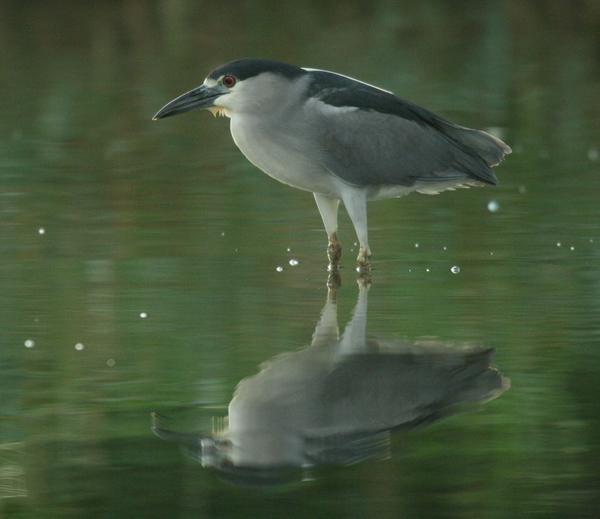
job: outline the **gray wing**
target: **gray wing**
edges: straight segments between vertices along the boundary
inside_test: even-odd
[[[315,91],[308,93],[317,99],[316,106],[320,120],[319,145],[324,166],[335,175],[352,184],[361,186],[376,185],[394,185],[413,186],[416,182],[429,183],[475,181],[492,184],[497,182],[491,167],[500,162],[505,154],[510,153],[510,148],[500,140],[484,132],[458,126],[420,107],[384,91],[331,73],[319,72],[311,86]]]

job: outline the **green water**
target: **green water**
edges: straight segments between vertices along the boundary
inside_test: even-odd
[[[600,203],[600,2],[367,2],[321,3],[152,1],[34,2],[2,0],[0,10],[0,517],[418,517],[597,517],[600,504]],[[232,144],[226,121],[195,112],[158,122],[149,120],[155,111],[176,95],[201,83],[210,68],[239,56],[262,56],[340,72],[378,84],[467,126],[498,129],[515,151],[497,171],[499,187],[375,202],[368,207],[375,269],[368,297],[368,336],[395,343],[435,342],[495,349],[492,364],[512,386],[488,402],[389,434],[388,452],[353,464],[317,462],[283,485],[235,485],[175,442],[161,440],[152,430],[152,411],[166,416],[176,431],[219,432],[237,384],[288,352],[302,359],[327,298],[325,236],[311,196],[272,181],[249,164]],[[352,318],[359,293],[350,259],[355,237],[344,214],[340,234],[346,253],[336,308],[341,331]],[[353,372],[363,395],[369,395],[369,370]],[[487,210],[490,200],[499,203],[497,212]]]

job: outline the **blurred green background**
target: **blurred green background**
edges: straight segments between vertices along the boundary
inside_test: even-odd
[[[189,0],[39,1],[0,0],[0,515],[4,517],[411,517],[597,517],[600,506],[600,225],[600,1],[563,1],[206,2]],[[226,122],[198,112],[154,123],[150,118],[166,101],[199,84],[214,66],[242,56],[260,56],[343,73],[377,84],[466,126],[494,129],[515,151],[497,171],[499,187],[371,203],[369,216],[375,268],[370,296],[369,331],[379,336],[463,341],[496,348],[496,365],[512,382],[512,389],[476,413],[456,416],[419,431],[395,436],[391,460],[323,469],[316,480],[273,491],[232,487],[183,457],[176,447],[151,436],[149,412],[196,408],[200,414],[223,416],[236,384],[272,356],[307,345],[325,297],[325,236],[311,196],[274,182],[251,166],[232,144]],[[346,266],[338,298],[342,325],[356,300],[350,250],[355,237],[344,214],[340,234],[346,249]],[[486,208],[492,199],[500,206],[496,213]]]

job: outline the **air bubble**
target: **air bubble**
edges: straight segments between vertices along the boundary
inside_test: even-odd
[[[455,265],[450,268],[451,273],[456,274],[460,273],[461,270],[459,266]]]
[[[492,200],[488,202],[487,207],[488,211],[494,213],[498,211],[500,207],[499,203],[495,200]]]

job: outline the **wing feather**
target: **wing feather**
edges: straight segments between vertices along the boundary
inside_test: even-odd
[[[316,105],[320,122],[319,145],[325,153],[321,154],[328,170],[349,183],[360,186],[377,185],[393,185],[412,186],[416,183],[449,183],[467,180],[496,184],[497,180],[491,168],[502,160],[511,150],[504,142],[484,132],[458,126],[418,106],[372,86],[324,71],[315,71],[313,81],[309,89],[309,95],[317,100]]]

